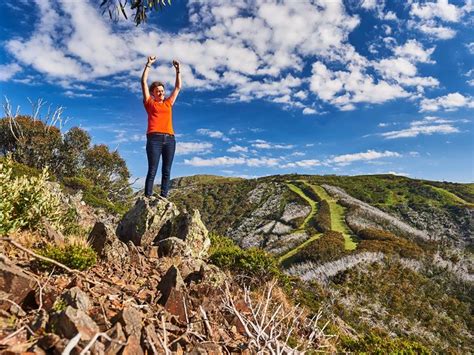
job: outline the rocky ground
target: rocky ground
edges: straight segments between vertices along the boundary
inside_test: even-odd
[[[159,198],[139,198],[134,206],[118,223],[110,218],[97,218],[88,241],[100,257],[100,262],[85,272],[71,270],[58,263],[48,271],[38,267],[39,256],[26,247],[25,234],[3,238],[0,260],[0,350],[4,353],[110,354],[179,353],[205,354],[271,352],[296,353],[287,343],[290,335],[300,337],[299,349],[329,346],[316,323],[317,319],[309,319],[289,302],[273,283],[267,286],[265,295],[239,286],[229,274],[206,262],[210,242],[207,229],[201,221],[198,210],[190,214],[181,212],[169,201]],[[55,242],[60,243],[61,238],[55,235]]]

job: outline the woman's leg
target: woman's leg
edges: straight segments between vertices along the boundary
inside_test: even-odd
[[[166,197],[168,196],[170,181],[170,176],[171,168],[175,152],[176,144],[175,138],[171,136],[165,136],[165,142],[163,145],[162,154],[163,158],[162,171],[161,192],[161,196]]]
[[[150,197],[153,192],[153,186],[160,158],[162,148],[163,144],[161,136],[152,135],[149,137],[147,137],[147,143],[146,148],[148,163],[148,171],[145,183],[145,196]]]

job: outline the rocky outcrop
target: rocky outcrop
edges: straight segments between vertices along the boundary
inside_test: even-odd
[[[178,216],[179,212],[175,205],[163,198],[159,197],[144,198],[144,197],[137,200],[134,207],[127,212],[117,226],[116,233],[120,240],[124,242],[132,241],[136,245],[145,247],[152,244],[158,236],[163,227],[166,229],[170,227],[171,220]]]

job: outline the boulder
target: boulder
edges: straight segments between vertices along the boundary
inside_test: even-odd
[[[204,258],[208,256],[208,251],[211,243],[208,235],[208,231],[201,219],[199,211],[196,208],[192,214],[185,213],[177,217],[173,224],[171,233],[171,237],[175,237],[184,241],[188,245],[191,250],[191,256],[195,258]]]
[[[187,243],[182,240],[175,237],[171,237],[162,240],[158,242],[158,252],[160,257],[175,257],[179,256],[184,257],[191,256],[193,253],[190,247]]]
[[[153,197],[149,198],[144,197],[137,199],[135,206],[127,212],[118,225],[116,232],[117,236],[124,242],[132,241],[135,245],[146,246],[150,245],[157,237],[161,229],[170,223],[172,219],[179,215],[179,212],[175,205],[163,198],[159,197]]]
[[[0,255],[0,291],[5,292],[5,297],[19,305],[21,305],[27,296],[32,293],[37,285],[35,280],[24,272],[22,269],[14,264],[9,259],[2,255]],[[0,309],[9,310],[12,304],[7,301],[0,301]]]
[[[88,238],[88,241],[93,249],[96,251],[100,258],[108,262],[118,263],[120,265],[124,265],[129,263],[128,247],[118,239],[113,228],[110,224],[102,222],[96,222]]]

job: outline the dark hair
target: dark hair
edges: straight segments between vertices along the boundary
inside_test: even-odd
[[[156,82],[151,82],[153,83],[149,86],[149,90],[151,94],[152,93],[155,87],[162,86],[164,89],[164,85],[163,83],[159,81],[154,81]]]

